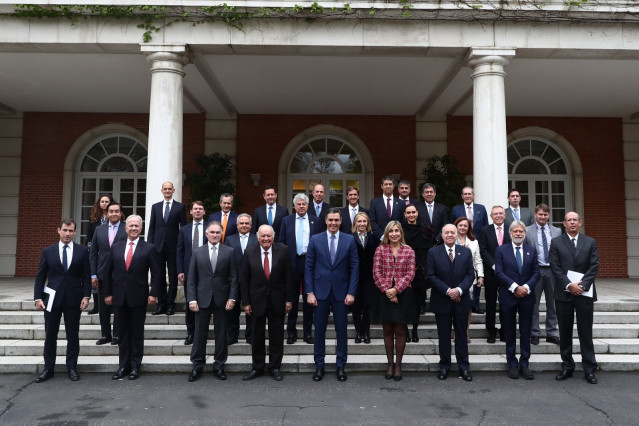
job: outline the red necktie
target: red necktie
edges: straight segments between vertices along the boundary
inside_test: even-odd
[[[389,219],[391,216],[391,211],[390,198],[387,198],[386,212]]]
[[[266,277],[267,280],[270,280],[270,269],[268,257],[268,253],[266,250],[264,253],[264,273]]]
[[[128,271],[132,260],[133,252],[133,247],[134,243],[132,242],[130,242],[130,247],[128,252],[127,253],[125,264],[127,272]]]

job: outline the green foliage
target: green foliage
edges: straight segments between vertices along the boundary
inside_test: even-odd
[[[201,170],[200,172],[192,173],[186,178],[185,183],[190,189],[191,200],[199,200],[203,201],[207,215],[220,210],[219,201],[221,194],[226,193],[235,194],[235,187],[231,181],[235,175],[236,171],[236,167],[232,164],[230,157],[216,152],[209,155],[199,154],[197,157],[197,163]],[[236,206],[239,204],[239,200],[233,199]]]
[[[426,183],[431,183],[435,185],[436,189],[436,201],[450,208],[455,205],[461,202],[460,193],[465,184],[462,173],[458,169],[456,159],[447,155],[443,156],[434,156],[428,159],[426,167],[422,170],[421,175],[424,180],[419,187],[421,192],[421,187]]]

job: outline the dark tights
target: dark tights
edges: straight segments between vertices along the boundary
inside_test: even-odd
[[[401,365],[406,343],[406,324],[396,323],[382,323],[384,341],[388,365],[388,374],[393,374],[401,376]],[[395,366],[395,371],[393,371],[393,366]]]

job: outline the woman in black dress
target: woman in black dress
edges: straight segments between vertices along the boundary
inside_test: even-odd
[[[355,343],[370,343],[370,318],[371,298],[376,290],[373,280],[372,272],[373,268],[373,260],[375,251],[379,244],[378,240],[372,235],[369,217],[366,213],[360,212],[355,215],[352,227],[352,232],[355,239],[358,253],[359,263],[359,280],[356,297],[351,309],[354,325],[356,330]]]
[[[102,194],[95,202],[91,211],[89,223],[86,236],[86,244],[90,251],[93,236],[97,227],[105,223],[108,223],[107,206],[114,201],[110,195]],[[99,313],[98,288],[96,287],[92,288],[93,300],[94,304],[92,309],[86,313],[90,315]]]

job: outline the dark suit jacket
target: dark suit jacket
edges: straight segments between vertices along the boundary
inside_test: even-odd
[[[329,209],[333,207],[333,206],[325,202],[323,202],[319,217],[319,225],[321,231],[326,231],[327,227],[326,222],[326,216]],[[313,199],[311,199],[309,203],[308,210],[309,215],[317,216]]]
[[[342,222],[340,226],[340,231],[342,232],[351,234],[352,232],[351,211],[350,205],[340,209]],[[359,207],[358,213],[364,213],[369,214],[368,210],[360,206]]]
[[[532,225],[535,223],[534,214],[530,210],[525,208],[519,207],[519,213],[520,219],[527,227]],[[510,224],[515,220],[514,217],[513,212],[510,206],[505,209],[506,220],[505,218],[506,229],[509,229]]]
[[[488,215],[486,210],[484,206],[480,204],[473,203],[473,230],[475,235],[479,235],[482,228],[488,225]],[[465,203],[462,203],[453,207],[451,211],[450,219],[450,223],[454,223],[455,220],[460,217],[467,217],[466,207]],[[505,233],[508,233],[507,227]]]
[[[409,196],[409,204],[417,205],[419,202],[419,200],[418,199],[410,198]],[[397,198],[406,206],[406,204],[405,200],[403,200],[399,199],[399,195]]]
[[[267,208],[265,204],[255,209],[252,221],[252,227],[251,231],[254,235],[261,225],[268,224]],[[275,232],[276,239],[279,235],[281,227],[281,223],[283,218],[289,215],[289,212],[287,208],[276,204],[274,211],[273,224],[272,226]]]
[[[571,301],[573,297],[571,293],[565,290],[570,281],[566,275],[568,270],[583,273],[582,285],[587,292],[594,285],[594,281],[598,273],[599,265],[599,258],[597,245],[594,239],[583,234],[579,234],[576,249],[570,240],[570,236],[566,233],[552,240],[549,256],[550,260],[550,265],[555,281],[555,290],[554,294],[555,300],[564,301]],[[593,291],[593,301],[597,301],[596,288]]]
[[[478,235],[479,246],[484,268],[484,277],[487,279],[495,279],[496,276],[492,266],[495,265],[495,254],[498,247],[499,247],[494,224],[492,224],[483,228],[480,236]],[[511,242],[510,233],[505,229],[505,225],[502,225],[504,234],[503,239],[503,246]]]
[[[230,211],[228,216],[227,223],[227,229],[225,234],[225,238],[238,232],[237,229],[237,218],[238,214],[233,211]],[[216,221],[222,224],[222,211],[213,213],[209,217],[209,222]]]
[[[356,232],[352,234],[356,243],[359,262],[359,279],[360,285],[363,283],[373,283],[373,264],[375,252],[380,242],[372,233],[368,232],[365,238],[365,246],[362,246],[361,240],[359,238],[359,234]]]
[[[177,274],[184,273],[185,275],[185,283],[188,279],[188,274],[193,248],[192,250],[193,242],[192,238],[193,228],[193,222],[181,227],[178,237],[177,256]],[[205,234],[206,224],[202,219],[200,231],[200,246],[207,244],[207,239]]]
[[[139,239],[128,271],[126,270],[125,257],[125,249],[129,239],[113,242],[105,267],[104,290],[102,297],[113,296],[113,305],[118,307],[123,306],[126,298],[127,306],[134,307],[146,305],[149,294],[155,297],[159,295],[159,287],[164,281],[160,259],[152,244]],[[151,274],[151,289],[149,293],[149,270]]]
[[[226,304],[229,299],[238,300],[239,296],[239,289],[234,250],[230,247],[220,244],[218,252],[215,274],[213,274],[209,252],[209,244],[200,247],[193,252],[189,270],[189,280],[187,281],[186,298],[188,304],[192,301],[197,301],[199,307],[207,309],[213,301],[214,306],[218,308],[225,308]]]
[[[431,229],[437,243],[442,244],[441,231],[444,225],[448,223],[448,213],[446,207],[443,205],[435,202],[433,206],[433,219],[431,222],[428,212],[427,206],[425,202],[420,202],[416,205],[418,212],[418,218],[420,222]]]
[[[281,230],[279,237],[279,242],[288,246],[292,265],[295,265],[297,252],[296,229],[297,225],[296,221],[298,216],[294,213],[283,218]],[[309,222],[309,229],[310,231],[309,240],[310,245],[310,238],[321,231],[319,220],[320,219],[313,215],[307,215]]]
[[[97,227],[93,235],[93,239],[91,243],[91,249],[89,255],[90,259],[91,275],[97,275],[99,280],[104,280],[106,263],[111,247],[109,244],[109,223]],[[113,243],[127,239],[127,236],[125,228],[125,223],[121,221],[118,226]]]
[[[526,229],[526,237],[525,241],[527,244],[537,248],[537,238],[538,240],[537,231],[537,224],[533,222],[533,225],[528,226]],[[553,238],[559,237],[562,233],[561,229],[551,225],[547,224],[546,226],[549,228],[551,237],[548,241],[547,240],[549,249]],[[538,252],[538,256],[543,256],[543,252]]]
[[[339,232],[335,262],[331,265],[327,232],[322,232],[310,238],[305,265],[305,294],[314,293],[317,300],[326,300],[332,288],[334,298],[339,301],[343,301],[348,294],[355,296],[359,279],[359,260],[355,241],[352,235]]]
[[[65,272],[60,259],[58,241],[54,244],[43,249],[35,279],[34,290],[34,300],[42,300],[45,304],[49,297],[44,291],[45,284],[56,292],[52,307],[59,307],[63,305],[79,307],[82,298],[91,296],[91,286],[89,256],[87,248],[73,242],[73,256],[66,272]]]
[[[386,211],[386,206],[384,196],[383,196],[372,199],[370,203],[369,214],[373,234],[379,239],[383,236],[386,225],[391,221],[395,220],[400,221],[404,220],[403,211],[404,213],[405,204],[399,200],[398,196],[394,196],[391,216],[389,220]]]
[[[292,276],[292,268],[288,248],[280,243],[273,243],[269,260],[270,270],[270,280],[266,279],[262,263],[261,246],[255,245],[246,248],[240,277],[242,300],[244,305],[251,305],[253,316],[266,316],[267,304],[269,299],[277,314],[283,317],[286,312],[286,302],[293,302],[294,296],[294,288]]]
[[[523,299],[529,299],[530,304],[535,302],[535,287],[540,277],[539,269],[539,265],[535,248],[524,243],[520,251],[522,252],[522,270],[519,272],[515,256],[513,250],[513,243],[507,243],[497,248],[496,253],[496,262],[495,271],[499,285],[499,296],[500,304],[507,306],[515,306],[520,299],[515,296],[508,288],[514,283],[520,285],[527,284],[532,292]]]
[[[183,204],[175,200],[173,200],[167,223],[163,222],[165,201],[161,201],[152,205],[151,215],[147,232],[147,241],[153,245],[158,253],[162,252],[164,244],[166,244],[167,253],[177,253],[178,234],[180,227],[186,225],[186,210]]]
[[[457,308],[457,313],[462,313],[470,311],[471,306],[469,290],[475,278],[475,270],[473,264],[472,253],[470,249],[459,245],[454,246],[455,254],[455,258],[452,265],[449,259],[446,245],[442,245],[431,248],[428,252],[427,261],[427,276],[432,286],[430,306],[433,313],[451,313],[453,307]],[[447,294],[448,289],[460,287],[462,291],[461,302],[453,302]]]
[[[239,280],[240,275],[240,271],[242,267],[244,254],[241,249],[240,234],[238,233],[227,237],[225,241],[225,245],[229,246],[235,250],[235,258],[237,269],[237,275]],[[258,240],[256,235],[252,233],[249,233],[246,248],[256,245],[258,245]]]

